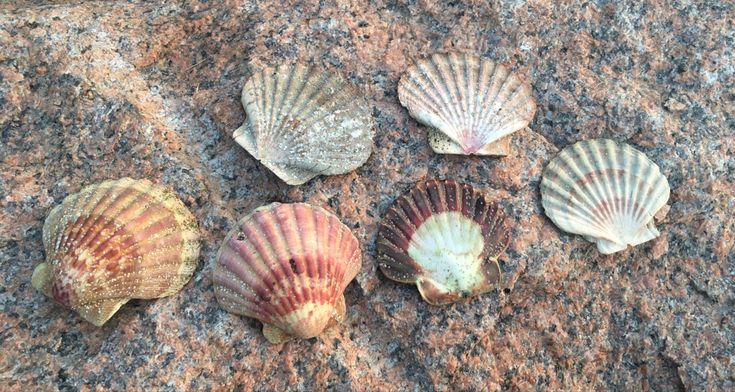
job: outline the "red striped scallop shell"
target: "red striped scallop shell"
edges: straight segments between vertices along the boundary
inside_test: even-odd
[[[274,203],[260,208],[241,220],[225,239],[218,254],[213,276],[216,297],[223,308],[232,313],[258,319],[264,324],[263,333],[271,343],[280,343],[292,337],[307,338],[318,336],[328,325],[342,320],[345,312],[343,291],[359,270],[361,265],[361,250],[357,240],[348,228],[333,214],[321,208],[302,203],[285,204]]]
[[[147,180],[123,179],[104,182],[86,187],[78,193],[69,196],[48,215],[43,228],[43,239],[47,260],[35,268],[32,278],[32,285],[47,296],[74,310],[86,320],[98,326],[104,324],[123,305],[131,299],[148,299],[164,297],[178,292],[190,279],[198,263],[199,247],[199,233],[195,218],[172,192]]]

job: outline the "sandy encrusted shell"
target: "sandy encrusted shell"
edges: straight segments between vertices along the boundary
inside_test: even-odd
[[[654,216],[668,201],[670,190],[668,182],[657,165],[641,152],[626,144],[607,139],[580,141],[566,148],[544,168],[541,186],[542,203],[546,214],[561,230],[582,235],[588,240],[597,244],[598,250],[604,254],[614,253],[650,240],[658,236],[659,232],[654,225]]]
[[[536,108],[530,86],[504,66],[487,59],[464,53],[447,53],[434,55],[418,62],[407,70],[399,82],[398,91],[400,102],[416,120],[430,127],[428,137],[432,149],[437,153],[471,155],[508,155],[508,138],[501,145],[497,145],[498,140],[527,126],[533,118]]]
[[[257,209],[241,220],[225,239],[218,254],[213,276],[216,297],[221,306],[229,312],[258,319],[263,323],[263,333],[271,343],[281,343],[293,337],[306,338],[317,336],[328,326],[343,319],[345,312],[344,290],[360,269],[361,263],[361,250],[357,240],[348,228],[333,214],[321,208],[302,203],[287,204],[273,203]]]
[[[416,283],[423,299],[432,304],[446,304],[463,298],[488,292],[496,286],[500,277],[500,270],[497,260],[509,243],[510,235],[505,215],[493,201],[483,192],[476,190],[471,186],[451,180],[423,180],[395,202],[386,213],[379,230],[377,245],[380,268],[389,279],[405,283]]]
[[[234,139],[252,155],[284,181],[291,185],[301,185],[319,174],[334,175],[350,172],[365,163],[371,153],[374,125],[369,106],[358,90],[338,73],[303,65],[282,65],[276,68],[269,68],[256,73],[246,82],[242,92],[242,103],[247,114],[246,122],[232,134]]]
[[[32,278],[32,285],[47,296],[77,312],[84,319],[98,326],[102,325],[123,305],[131,299],[148,299],[164,297],[178,292],[189,280],[197,266],[199,251],[199,233],[195,218],[172,192],[147,180],[119,179],[84,187],[80,192],[69,196],[48,215],[43,228],[43,239],[47,260],[35,268]]]

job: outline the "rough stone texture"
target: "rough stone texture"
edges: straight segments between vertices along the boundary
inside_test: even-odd
[[[0,353],[0,384],[4,390],[144,389],[149,390],[649,390],[733,390],[735,386],[735,84],[735,8],[730,1],[519,1],[462,3],[458,1],[172,1],[156,3],[43,1],[2,1],[0,13]],[[199,219],[204,240],[200,266],[190,284],[178,295],[160,300],[130,302],[103,328],[96,328],[31,289],[31,270],[44,258],[40,233],[46,213],[66,196],[93,182],[125,176],[149,178],[172,187]],[[306,201],[335,211],[354,231],[364,248],[364,267],[347,290],[347,322],[314,339],[272,346],[261,335],[259,322],[226,313],[215,302],[211,283],[212,261],[227,230],[251,208],[273,201]],[[434,176],[455,178],[489,190],[516,221],[514,237],[502,263],[502,286],[497,292],[447,307],[432,307],[422,301],[415,287],[387,280],[376,267],[374,242],[379,219],[391,202],[417,180]],[[365,165],[351,174],[315,179],[300,187],[285,186],[229,137],[245,118],[238,96],[246,77],[262,66],[298,60],[340,69],[368,97],[377,124],[374,153]],[[671,183],[670,210],[657,240],[612,256],[602,256],[583,238],[562,233],[541,213],[538,186],[541,169],[565,144],[591,137],[609,137],[633,144],[659,164]],[[539,109],[529,129],[513,135],[511,156],[500,159],[434,155],[428,147],[424,131],[397,102],[396,85],[401,73],[414,59],[449,48],[474,49],[525,74],[532,82]]]

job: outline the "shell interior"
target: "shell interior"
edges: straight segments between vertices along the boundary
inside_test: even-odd
[[[427,180],[419,183],[405,195],[399,198],[389,209],[380,227],[377,245],[381,270],[391,279],[401,282],[416,283],[422,296],[428,303],[443,304],[455,301],[463,297],[478,295],[491,290],[499,282],[500,270],[497,259],[509,243],[510,235],[504,213],[482,192],[475,190],[469,185],[450,180]]]
[[[436,152],[454,154],[507,155],[503,148],[491,146],[499,139],[527,126],[533,118],[536,108],[530,86],[501,64],[469,54],[459,53],[433,54],[409,68],[399,82],[398,90],[400,102],[416,120],[443,133],[448,140],[437,140],[437,135],[430,135],[430,141],[435,140],[432,146]]]
[[[288,184],[299,185],[320,174],[331,175],[347,173],[361,166],[368,158],[371,152],[374,127],[369,105],[354,86],[346,81],[340,74],[302,65],[283,65],[255,73],[245,84],[242,94],[242,103],[247,114],[247,121],[232,134],[236,142]]]
[[[175,195],[166,189],[149,181],[124,178],[89,186],[70,196],[51,211],[44,224],[43,233],[46,261],[35,268],[32,279],[33,286],[56,301],[73,309],[86,320],[98,326],[103,325],[127,300],[160,298],[177,292],[187,283],[196,268],[199,254],[199,234],[195,218]]]
[[[356,275],[361,265],[361,254],[358,241],[346,226],[335,216],[326,210],[303,203],[286,204],[274,203],[257,209],[244,219],[229,233],[219,251],[213,277],[216,297],[221,306],[229,312],[254,318],[263,322],[265,335],[272,343],[279,343],[291,337],[308,338],[316,336],[329,325],[343,320],[345,311],[343,292],[347,285]]]
[[[657,165],[641,152],[626,144],[607,139],[598,139],[579,142],[566,148],[545,167],[541,183],[542,203],[546,214],[561,230],[582,235],[588,240],[595,243],[601,253],[611,254],[648,241],[658,236],[659,232],[654,225],[654,216],[668,201],[670,190],[668,182]]]

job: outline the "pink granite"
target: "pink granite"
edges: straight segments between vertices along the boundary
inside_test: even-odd
[[[0,388],[12,391],[45,390],[468,390],[696,390],[735,390],[735,72],[733,2],[491,1],[195,1],[139,2],[117,1],[5,1],[0,6]],[[100,329],[34,291],[29,281],[34,267],[45,258],[40,234],[45,216],[53,206],[88,183],[125,176],[148,178],[171,187],[198,218],[204,240],[200,267],[182,293],[162,300],[131,302]],[[272,201],[305,201],[334,211],[353,230],[364,250],[363,268],[347,290],[347,321],[317,338],[273,346],[262,337],[260,322],[224,312],[214,298],[210,276],[216,252],[227,231],[249,210]],[[374,153],[363,167],[346,175],[318,178],[300,187],[287,186],[239,147],[229,135],[244,119],[239,90],[253,70],[285,61],[309,62],[339,70],[365,93],[377,123]],[[375,241],[379,219],[393,200],[421,178],[454,178],[488,190],[514,220],[513,239],[501,261],[502,285],[496,292],[443,308],[427,305],[414,287],[390,281],[376,268]],[[541,212],[538,187],[542,168],[560,149],[574,141],[603,136],[630,143],[658,163],[671,184],[670,208],[658,239],[621,253],[603,257],[584,238],[560,232]],[[512,136],[512,155],[501,159],[434,155],[427,144],[424,128],[409,117],[396,98],[397,80],[411,61],[437,50],[474,50],[525,74],[533,86],[539,110],[529,128]]]

